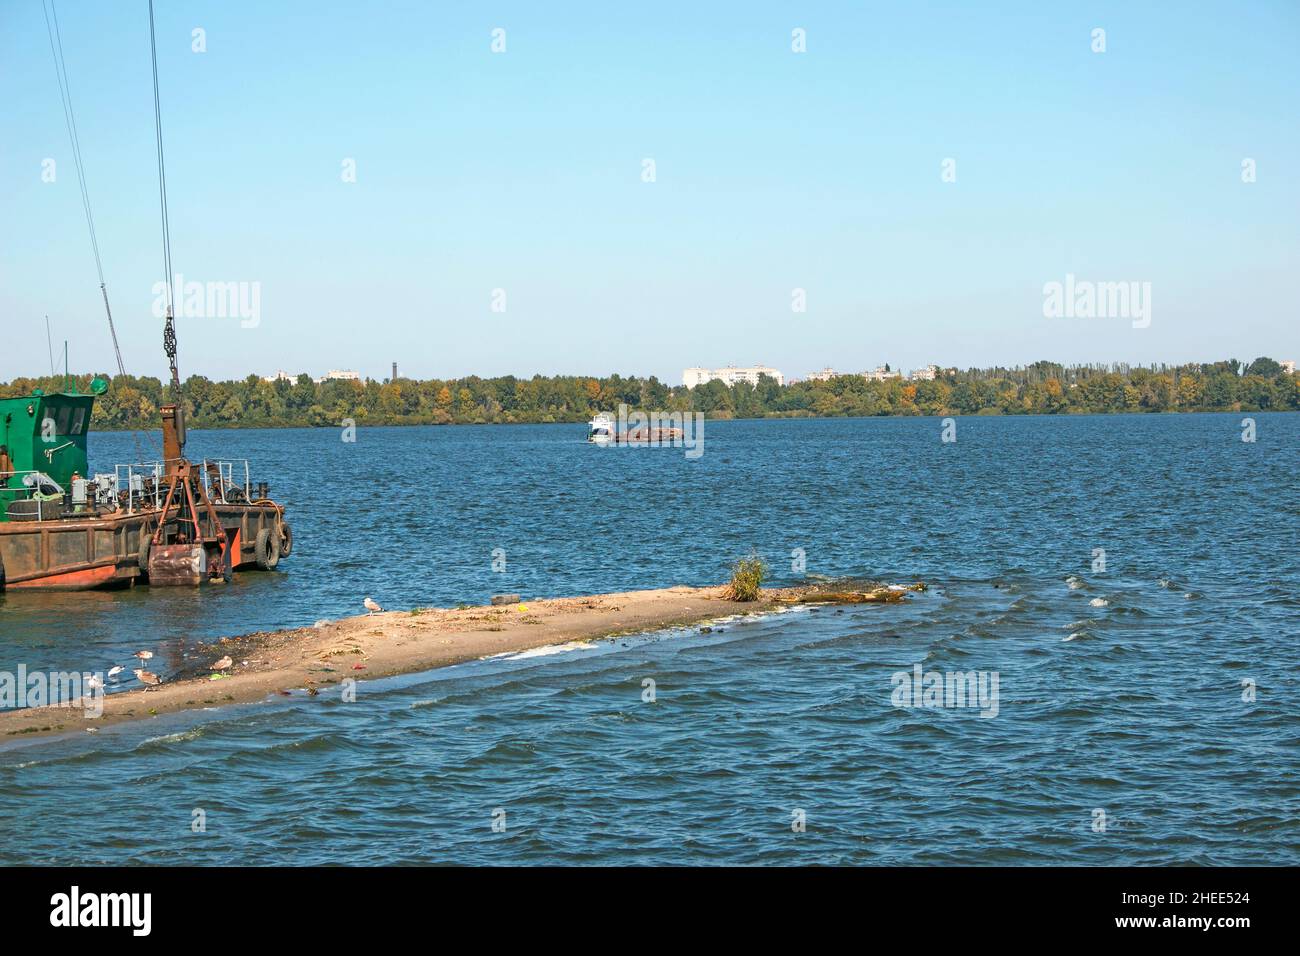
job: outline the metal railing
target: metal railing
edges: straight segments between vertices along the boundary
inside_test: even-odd
[[[165,464],[162,460],[148,463],[120,464],[114,466],[115,493],[119,503],[123,490],[127,492],[127,514],[134,514],[137,498],[143,503],[152,497],[154,511],[162,507],[162,479],[165,469]],[[152,481],[152,495],[150,495],[145,483],[146,477]]]
[[[120,508],[123,492],[126,496],[126,514],[134,514],[140,508],[161,509],[165,492],[166,460],[113,465],[114,495],[116,506]],[[252,501],[253,495],[249,459],[205,459],[198,463],[205,493],[215,502],[226,504],[230,488],[242,490],[245,501]],[[9,487],[9,480],[29,475],[38,475],[49,478],[46,473],[38,470],[15,470],[4,473],[4,482],[0,487],[0,503],[7,509],[10,502],[21,500],[39,500],[33,520],[46,520],[42,503],[53,499],[35,499],[32,486]],[[88,480],[88,491],[94,488],[95,482]],[[236,476],[242,478],[242,485],[236,482]]]
[[[127,512],[134,513],[137,501],[145,502],[151,499],[154,510],[161,508],[164,491],[167,459],[150,462],[116,465],[114,473],[119,500],[123,491],[127,492]],[[206,458],[196,463],[205,493],[214,501],[227,504],[227,493],[229,488],[241,488],[246,500],[252,500],[252,488],[249,459],[228,459]],[[146,487],[146,482],[151,483],[152,495]],[[242,477],[242,485],[236,482],[236,476]]]
[[[201,463],[201,473],[204,490],[210,499],[222,503],[226,503],[226,489],[233,487],[241,487],[234,482],[236,465],[242,466],[243,478],[242,490],[246,501],[252,498],[249,459],[204,459]],[[216,466],[216,476],[219,485],[218,494],[213,494],[211,466]]]

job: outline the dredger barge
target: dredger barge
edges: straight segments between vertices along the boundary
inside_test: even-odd
[[[185,420],[179,405],[163,405],[163,459],[152,462],[116,465],[112,472],[88,473],[87,434],[95,397],[108,387],[104,379],[96,379],[87,395],[73,391],[0,399],[0,591],[33,588],[73,590],[131,586],[136,584],[193,585],[230,578],[234,572],[254,568],[270,570],[292,552],[293,536],[282,506],[270,499],[266,482],[252,483],[248,461],[207,459],[193,463],[184,458]]]

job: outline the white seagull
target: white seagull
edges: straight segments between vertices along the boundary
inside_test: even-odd
[[[382,612],[383,608],[368,596],[364,598],[363,604],[368,613]]]
[[[110,679],[123,672],[125,668],[121,665],[113,665],[106,674]]]
[[[133,656],[140,660],[141,662],[149,660],[154,656],[153,652],[146,650],[141,650],[134,653]]]

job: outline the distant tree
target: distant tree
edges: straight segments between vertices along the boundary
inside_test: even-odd
[[[1283,373],[1282,367],[1277,361],[1267,357],[1259,357],[1247,366],[1244,374],[1269,378],[1273,378]]]
[[[1125,364],[1066,366],[1044,360],[1022,368],[989,368],[947,372],[932,381],[869,380],[860,375],[839,375],[825,382],[799,382],[780,386],[768,376],[729,387],[717,380],[692,388],[665,385],[656,378],[612,374],[603,378],[587,376],[477,377],[446,380],[331,380],[318,383],[303,373],[294,380],[263,381],[258,375],[218,382],[196,374],[184,382],[185,403],[192,427],[335,425],[347,417],[360,423],[443,424],[466,422],[582,422],[596,409],[606,410],[620,403],[644,410],[700,411],[714,417],[1026,414],[1196,410],[1224,411],[1300,409],[1300,376],[1286,374],[1275,360],[1262,356],[1245,366],[1234,358],[1213,363],[1132,367]],[[159,378],[118,375],[96,403],[92,426],[99,429],[155,429],[159,410],[170,394]],[[69,388],[88,391],[93,374],[80,374],[67,383],[62,375],[16,378],[0,385],[0,397],[28,395],[36,387],[52,393]]]

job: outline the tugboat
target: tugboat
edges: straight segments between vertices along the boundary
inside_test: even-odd
[[[179,406],[163,406],[163,460],[115,466],[112,472],[88,473],[87,432],[95,399],[109,384],[97,377],[86,395],[71,391],[49,394],[36,390],[27,397],[0,399],[0,590],[32,588],[75,590],[128,586],[144,581],[156,585],[197,584],[216,579],[228,580],[233,572],[248,568],[272,569],[292,551],[293,536],[282,506],[269,499],[266,482],[252,483],[248,461],[207,459],[192,464],[183,457],[184,419]]]
[[[589,423],[589,431],[587,439],[587,443],[606,444],[615,440],[616,432],[616,424],[613,416],[608,413],[601,412],[596,414]]]

